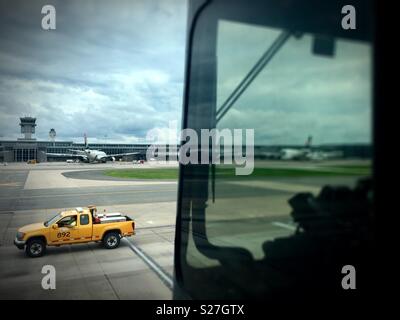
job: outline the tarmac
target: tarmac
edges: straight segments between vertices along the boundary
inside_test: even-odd
[[[0,299],[172,299],[173,250],[175,231],[176,199],[177,182],[111,181],[68,179],[60,173],[71,170],[64,164],[52,164],[45,166],[18,164],[0,167]],[[34,259],[26,257],[23,251],[18,249],[12,244],[18,228],[27,224],[44,221],[64,209],[96,204],[99,210],[123,212],[135,220],[136,228],[136,235],[122,240],[119,248],[112,250],[104,249],[100,243],[79,244],[48,248],[45,256]],[[40,284],[44,276],[41,271],[44,265],[53,265],[56,270],[56,290],[44,290]],[[91,166],[78,166],[87,170],[91,170]],[[153,268],[149,267],[149,262],[153,264]],[[156,265],[157,272],[153,271]],[[59,169],[64,165],[65,169]]]
[[[155,181],[102,178],[101,171],[105,169],[174,167],[178,164],[155,164],[135,165],[127,163],[86,164],[44,163],[33,165],[15,163],[0,167],[0,299],[172,299],[173,267],[177,190],[177,182],[165,180]],[[262,244],[266,241],[293,234],[297,228],[290,218],[291,209],[287,200],[297,192],[318,193],[322,185],[331,184],[354,185],[356,179],[352,177],[318,177],[312,178],[303,177],[294,180],[290,178],[216,181],[215,186],[217,202],[208,202],[206,228],[209,239],[214,245],[242,247],[247,249],[255,259],[263,259]],[[122,212],[134,219],[136,224],[136,235],[123,240],[119,248],[112,250],[105,249],[98,243],[67,245],[59,247],[49,247],[44,257],[34,259],[26,257],[23,251],[16,248],[13,243],[17,229],[27,224],[44,221],[65,209],[85,206],[95,204],[100,211]],[[192,241],[188,241],[187,262],[195,267],[202,267],[219,263],[201,256]],[[44,265],[55,266],[57,274],[56,290],[44,290],[40,284],[44,276],[41,271]],[[265,162],[270,166],[295,166],[312,170],[317,166],[313,163]]]

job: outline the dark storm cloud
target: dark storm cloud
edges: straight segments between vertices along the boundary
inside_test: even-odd
[[[0,136],[13,138],[18,135],[18,116],[29,115],[38,117],[37,136],[45,139],[50,128],[55,128],[59,139],[78,140],[86,132],[92,140],[102,140],[106,135],[109,142],[114,138],[120,141],[134,141],[136,137],[143,138],[149,129],[168,127],[168,121],[180,119],[182,91],[186,18],[186,2],[182,0],[91,1],[1,1],[0,40],[2,44],[0,50]],[[57,12],[57,29],[53,31],[41,30],[41,7],[46,4],[53,4]]]

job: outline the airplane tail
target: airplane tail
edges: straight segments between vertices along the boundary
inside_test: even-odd
[[[310,148],[312,144],[312,137],[313,136],[309,135],[305,143],[305,147],[308,148]]]
[[[85,132],[84,134],[84,143],[86,150],[88,147],[87,136]]]

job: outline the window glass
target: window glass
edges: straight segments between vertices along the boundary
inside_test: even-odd
[[[80,225],[85,225],[89,224],[89,216],[87,214],[83,214],[81,215],[80,216]]]
[[[54,223],[59,219],[61,218],[61,214],[57,214],[57,215],[53,217],[44,223],[46,227],[47,226],[51,226]]]
[[[326,233],[333,242],[343,235],[346,219],[340,220],[331,211],[326,218],[323,213],[307,208],[310,220],[306,222],[295,213],[304,202],[294,196],[307,192],[307,201],[317,201],[324,186],[343,187],[343,193],[347,193],[365,178],[371,176],[371,48],[369,44],[352,40],[334,39],[334,50],[332,55],[320,55],[313,52],[315,35],[305,33],[297,36],[291,35],[218,122],[217,129],[254,129],[255,157],[254,172],[248,176],[237,176],[232,165],[216,165],[214,179],[209,179],[208,198],[205,211],[207,241],[218,247],[239,247],[247,250],[254,260],[262,260],[274,255],[274,249],[269,249],[276,239],[286,239],[303,234]],[[227,21],[219,21],[217,43],[217,86],[216,96],[217,114],[224,102],[265,52],[283,32],[282,30]],[[187,255],[188,264],[195,267],[218,265],[219,261],[202,254],[196,247],[190,231]]]
[[[58,222],[58,226],[60,227],[67,226],[65,227],[72,226],[76,226],[77,216],[75,215],[71,216],[69,216],[65,217]]]

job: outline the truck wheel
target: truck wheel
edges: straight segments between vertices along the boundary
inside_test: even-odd
[[[38,239],[33,239],[28,241],[26,247],[25,251],[28,256],[33,257],[39,257],[43,256],[46,250],[46,246],[44,242],[42,240]]]
[[[105,235],[103,239],[103,244],[105,248],[109,249],[113,249],[118,247],[120,243],[120,237],[119,233],[115,232],[110,232]]]

